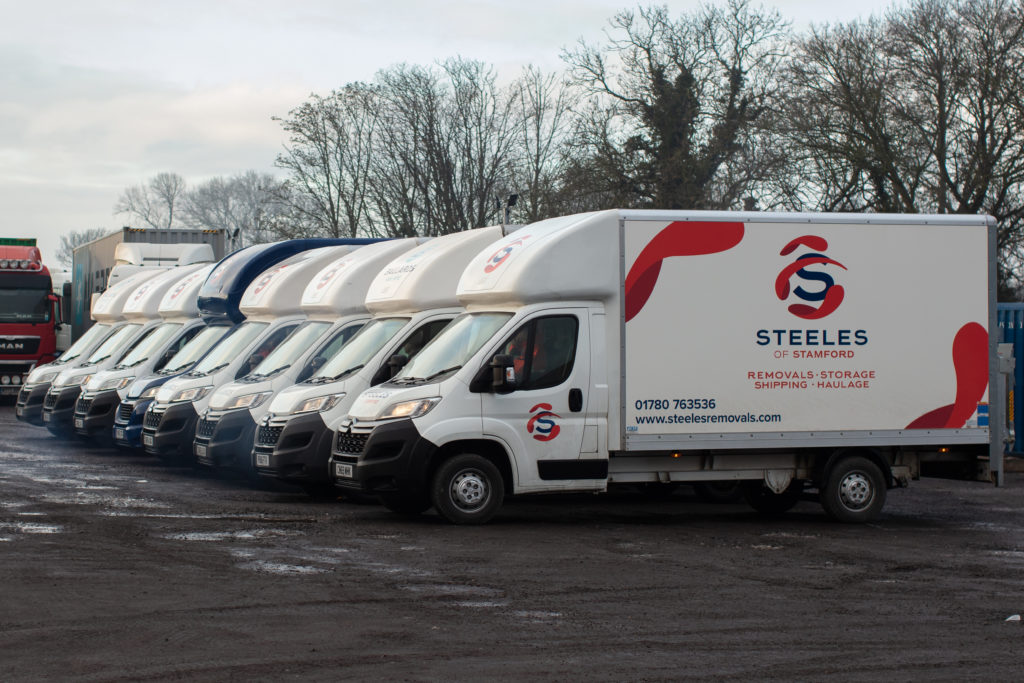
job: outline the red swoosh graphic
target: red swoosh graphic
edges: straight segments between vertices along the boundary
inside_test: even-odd
[[[988,384],[988,334],[984,327],[977,323],[968,323],[960,329],[954,339],[952,353],[957,385],[954,403],[937,408],[916,419],[908,425],[906,429],[951,428],[962,428],[975,411],[978,403],[982,398]]]

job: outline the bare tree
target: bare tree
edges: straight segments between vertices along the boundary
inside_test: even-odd
[[[281,181],[270,174],[249,171],[242,174],[226,178],[215,178],[196,187],[186,193],[180,214],[182,222],[189,227],[199,229],[224,229],[237,247],[266,242],[274,237],[273,228],[288,211],[281,199]]]
[[[174,173],[165,172],[156,175],[144,184],[127,188],[118,200],[114,210],[115,214],[126,214],[141,221],[151,228],[164,229],[174,227],[178,219],[176,211],[187,187],[183,177]]]
[[[748,189],[722,180],[723,169],[736,161],[749,132],[768,109],[773,93],[772,77],[783,55],[786,26],[777,12],[751,9],[748,0],[729,0],[724,8],[708,7],[674,20],[664,6],[622,11],[611,20],[606,46],[593,46],[583,42],[562,54],[574,81],[595,98],[591,110],[579,120],[579,144],[588,149],[595,176],[602,177],[612,195],[627,196],[633,206],[651,205],[669,209],[729,207],[735,205]]]
[[[79,231],[71,231],[60,236],[60,242],[56,254],[57,261],[62,267],[69,268],[72,266],[74,249],[81,245],[99,238],[105,236],[110,230],[103,228],[93,228]]]
[[[356,236],[362,230],[372,234],[368,182],[378,120],[378,97],[374,86],[356,83],[348,85],[326,96],[312,95],[309,100],[290,112],[287,118],[278,119],[289,136],[289,142],[284,152],[277,156],[276,165],[288,172],[288,192],[285,196],[294,201],[290,207],[317,236]]]

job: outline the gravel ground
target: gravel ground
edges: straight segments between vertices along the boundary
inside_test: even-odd
[[[9,403],[0,410],[0,681],[42,680],[483,680],[487,679],[574,680],[1015,680],[1020,677],[1024,622],[1006,620],[1024,611],[1024,474],[1011,474],[1004,488],[969,482],[925,480],[892,492],[880,523],[853,527],[828,522],[817,503],[806,500],[782,518],[763,518],[741,504],[703,505],[687,490],[660,501],[627,494],[510,500],[492,524],[474,528],[449,526],[433,513],[406,520],[374,505],[312,500],[297,491],[265,489],[159,463],[143,455],[54,439],[45,429],[20,424]]]

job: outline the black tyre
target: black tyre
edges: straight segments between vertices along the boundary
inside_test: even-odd
[[[739,481],[711,481],[695,483],[693,487],[696,494],[702,501],[709,503],[732,503],[737,502],[743,498],[743,490]]]
[[[825,482],[820,492],[821,504],[828,515],[838,521],[846,523],[863,523],[872,521],[878,517],[885,503],[887,491],[886,479],[876,463],[862,456],[851,456],[844,458],[833,464],[826,477]]]
[[[486,458],[473,454],[462,454],[445,461],[435,473],[431,487],[431,500],[442,517],[455,524],[483,524],[490,520],[501,507],[504,496],[504,483],[498,468]]]
[[[427,499],[423,497],[397,493],[383,493],[379,495],[380,500],[384,507],[393,512],[407,516],[417,516],[429,509],[432,503]]]
[[[775,493],[761,481],[750,481],[742,482],[741,487],[743,497],[750,506],[762,514],[777,515],[787,512],[799,502],[805,483],[801,480],[795,480],[781,493]]]

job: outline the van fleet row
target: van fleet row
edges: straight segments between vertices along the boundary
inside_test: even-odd
[[[17,417],[61,435],[76,434],[145,450],[155,456],[285,480],[315,493],[344,491],[378,496],[389,509],[413,515],[432,507],[454,523],[483,523],[497,513],[506,495],[607,489],[617,483],[669,486],[677,483],[740,482],[750,504],[765,512],[784,512],[808,492],[816,492],[827,514],[843,522],[876,519],[889,488],[906,484],[934,465],[1000,482],[1003,414],[994,392],[1000,378],[993,340],[994,288],[991,272],[994,223],[986,217],[712,213],[615,210],[555,218],[515,229],[498,225],[429,239],[369,240],[296,240],[241,249],[218,263],[141,272],[108,289],[93,306],[94,326],[55,362],[32,371],[18,398]],[[781,376],[806,371],[777,349],[864,329],[855,360],[837,355],[815,372],[839,378],[867,372],[873,381],[856,392],[756,390],[750,375]],[[667,397],[692,397],[713,420],[665,419],[656,406]],[[763,329],[791,329],[766,348],[749,343]],[[923,325],[934,331],[931,350],[910,343]],[[769,427],[727,417],[740,414],[774,416]]]

